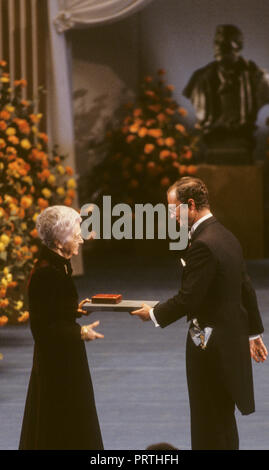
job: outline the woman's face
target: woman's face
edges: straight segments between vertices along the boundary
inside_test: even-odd
[[[79,250],[79,245],[83,243],[84,243],[84,241],[81,235],[81,229],[80,224],[78,221],[75,226],[75,227],[72,239],[65,243],[63,247],[63,252],[64,254],[67,258],[71,258],[73,255],[77,255]]]

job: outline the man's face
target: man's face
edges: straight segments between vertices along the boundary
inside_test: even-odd
[[[214,44],[214,55],[216,60],[225,64],[231,64],[237,61],[240,52],[240,48],[237,43],[231,35],[224,32],[217,32],[215,37]]]

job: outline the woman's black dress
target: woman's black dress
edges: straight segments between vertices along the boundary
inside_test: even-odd
[[[81,327],[75,320],[77,315],[78,299],[76,288],[71,277],[72,269],[69,261],[43,245],[41,252],[30,279],[28,288],[30,321],[31,329],[35,342],[33,364],[26,402],[19,449],[86,449],[95,450],[104,449],[95,404],[93,388],[84,343],[81,339]]]

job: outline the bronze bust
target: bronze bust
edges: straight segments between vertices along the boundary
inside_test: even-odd
[[[204,67],[194,72],[189,82],[183,91],[183,95],[190,99],[195,109],[198,125],[202,131],[205,148],[205,159],[207,163],[224,164],[249,164],[253,163],[254,133],[257,114],[261,107],[269,102],[269,76],[252,61],[244,59],[240,54],[243,47],[243,36],[240,30],[234,25],[219,25],[216,30],[214,45],[214,52],[215,60]]]

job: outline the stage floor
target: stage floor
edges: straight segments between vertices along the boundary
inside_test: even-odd
[[[180,449],[190,449],[189,407],[185,371],[185,343],[188,326],[184,318],[164,329],[154,327],[151,321],[145,323],[127,313],[115,312],[97,312],[79,321],[83,325],[99,319],[100,323],[98,330],[106,336],[103,340],[86,343],[88,358],[94,386],[97,408],[104,441],[105,449],[128,449],[141,450],[153,443],[164,441],[168,442]],[[179,287],[180,269],[178,260],[174,257],[163,259],[146,259],[127,256],[117,261],[107,257],[105,261],[97,263],[94,258],[88,260],[88,267],[85,276],[75,279],[80,299],[99,293],[121,293],[126,298],[143,298],[151,300],[164,300],[173,295]],[[20,435],[21,424],[32,361],[33,342],[28,325],[17,327],[7,327],[0,329],[0,352],[5,355],[0,364],[0,450],[17,449]],[[242,416],[237,413],[241,449],[269,449],[269,404],[267,391],[269,387],[269,358],[266,363],[253,365],[255,385],[256,412],[248,416]],[[248,262],[248,269],[256,290],[265,328],[264,340],[269,347],[269,260]]]

